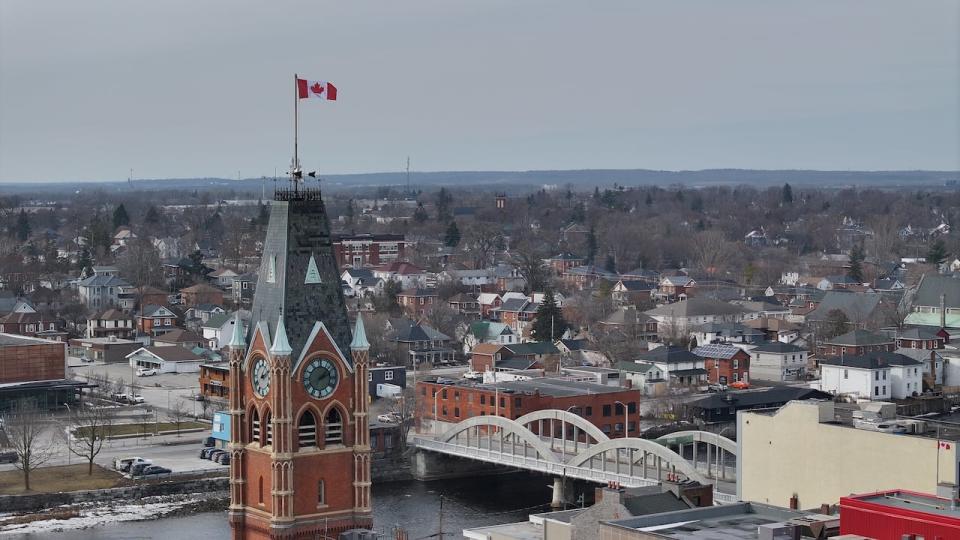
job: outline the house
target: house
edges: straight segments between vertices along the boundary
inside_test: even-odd
[[[77,282],[77,288],[81,301],[90,309],[100,309],[115,306],[124,309],[130,309],[134,307],[135,298],[133,297],[134,287],[127,281],[117,276],[115,267],[94,267],[94,274]]]
[[[382,289],[383,280],[375,277],[372,270],[368,268],[346,268],[341,275],[341,281],[347,285],[350,291],[348,296],[359,297],[378,294]]]
[[[476,299],[480,306],[480,314],[482,318],[487,318],[491,315],[491,311],[501,306],[503,302],[501,297],[495,293],[480,293]]]
[[[622,380],[629,382],[632,388],[639,389],[644,396],[656,396],[665,395],[668,391],[668,382],[665,377],[667,375],[654,364],[645,362],[621,361],[616,366],[621,373]]]
[[[559,351],[564,364],[584,367],[585,366],[594,366],[590,369],[610,369],[605,367],[610,365],[610,360],[605,354],[601,352],[586,339],[558,339],[554,343]]]
[[[426,364],[435,366],[453,363],[455,356],[455,351],[451,346],[450,337],[425,324],[416,322],[405,319],[393,319],[389,322],[394,332],[391,340],[396,344],[397,358],[405,365],[416,366]]]
[[[884,314],[884,309],[887,304],[884,299],[884,295],[880,293],[868,292],[828,291],[815,309],[806,315],[806,321],[813,322],[820,322],[829,320],[831,311],[838,310],[843,312],[848,321],[854,324],[881,323],[885,321]]]
[[[107,337],[92,337],[73,339],[68,340],[68,356],[93,362],[114,363],[126,363],[129,354],[143,346],[143,344],[137,341],[111,336]]]
[[[626,335],[644,341],[654,341],[658,339],[658,324],[656,319],[632,306],[625,306],[616,310],[599,322],[602,327],[607,328],[616,329],[622,332]]]
[[[470,287],[475,290],[496,284],[496,276],[493,268],[487,269],[448,269],[442,272],[438,276],[438,280],[447,283],[458,283],[464,286]]]
[[[479,343],[472,348],[470,352],[470,371],[477,373],[482,373],[488,371],[494,371],[495,367],[502,357],[501,350],[506,346],[499,343]]]
[[[471,370],[480,373],[491,371],[523,371],[533,369],[541,369],[548,373],[557,373],[560,365],[560,352],[554,344],[549,342],[529,342],[527,343],[506,345],[483,343],[476,346],[471,353]]]
[[[385,281],[390,280],[400,283],[402,289],[410,289],[424,287],[427,281],[427,273],[422,269],[412,263],[396,261],[377,267],[373,268],[373,276]]]
[[[911,327],[903,330],[898,333],[896,339],[897,348],[918,349],[944,349],[946,341],[945,332],[941,329],[936,330],[930,327]]]
[[[448,305],[457,313],[472,318],[479,318],[481,310],[480,304],[474,296],[466,293],[458,293],[447,300]]]
[[[114,234],[111,248],[112,252],[117,250],[114,248],[127,247],[137,236],[133,231],[126,227],[122,227]]]
[[[91,338],[105,337],[126,338],[134,336],[136,332],[135,321],[133,317],[121,311],[112,308],[93,315],[87,319],[86,337]]]
[[[221,313],[210,317],[206,322],[201,325],[201,335],[205,342],[204,347],[214,351],[218,351],[222,349],[233,335],[233,330],[236,325],[237,318],[235,314]],[[247,333],[245,321],[240,323],[244,325],[243,334]]]
[[[712,383],[723,384],[740,381],[749,382],[750,362],[750,354],[738,347],[726,344],[709,344],[696,347],[690,352],[704,359],[704,368],[707,372],[708,381]]]
[[[825,339],[823,343],[816,348],[820,356],[829,357],[843,355],[848,355],[852,356],[863,355],[874,352],[892,352],[896,347],[896,342],[893,338],[861,329],[857,329],[833,338]]]
[[[143,347],[131,353],[126,357],[131,368],[155,369],[160,373],[196,373],[200,371],[200,366],[204,363],[204,359],[191,351],[182,347],[158,346],[160,347]]]
[[[651,298],[653,291],[657,288],[654,284],[648,281],[638,280],[626,280],[620,279],[611,290],[611,298],[615,306],[636,305]]]
[[[881,352],[871,352],[866,354],[825,359],[820,361],[821,378],[820,383],[821,389],[835,394],[853,395],[859,398],[877,401],[891,399],[904,399],[922,392],[923,365],[913,358],[895,353]]]
[[[189,307],[197,306],[203,304],[222,305],[224,294],[222,290],[204,283],[199,283],[192,286],[180,290],[183,304]]]
[[[229,399],[230,389],[229,366],[226,362],[212,364],[206,363],[199,366],[199,383],[201,394],[208,398],[225,400]]]
[[[502,323],[487,321],[478,321],[471,324],[465,334],[463,342],[463,351],[465,355],[470,353],[476,346],[482,343],[490,343],[502,345],[514,344],[518,342],[518,337],[511,327]]]
[[[518,268],[510,265],[500,263],[493,268],[496,279],[495,289],[505,291],[518,291],[523,289],[526,285],[526,280],[521,274]]]
[[[0,319],[0,333],[43,338],[61,342],[67,333],[63,331],[65,325],[63,319],[33,311],[13,311]]]
[[[247,273],[235,277],[232,283],[231,290],[233,301],[235,306],[242,307],[248,306],[252,303],[257,281],[257,275],[252,273]]]
[[[397,294],[397,301],[400,307],[411,316],[418,317],[422,317],[431,310],[438,300],[438,294],[436,289],[417,288],[415,289],[406,289]]]
[[[960,329],[960,279],[932,274],[924,274],[920,281],[910,303],[910,311],[905,320],[905,324],[951,329]]]
[[[823,391],[810,388],[787,386],[776,386],[759,390],[753,390],[746,392],[726,392],[716,393],[687,402],[684,406],[690,416],[708,424],[735,422],[739,411],[779,408],[792,401],[818,400],[831,400],[833,396]]]
[[[688,291],[697,285],[695,280],[685,275],[664,276],[660,282],[657,289],[653,294],[655,298],[664,301],[673,301],[686,299],[688,295]]]
[[[826,276],[817,283],[817,288],[821,290],[827,290],[844,289],[854,285],[858,285],[861,283],[847,275],[833,275],[831,276]]]
[[[197,348],[202,348],[206,345],[206,341],[199,335],[194,332],[180,328],[176,328],[155,337],[153,341],[156,347],[163,347],[176,346],[190,350]]]
[[[571,253],[567,252],[565,253],[561,253],[549,258],[544,259],[544,263],[552,269],[556,275],[562,275],[568,270],[575,267],[583,265],[586,261],[582,258]]]
[[[582,265],[569,268],[561,276],[563,280],[580,290],[587,289],[594,287],[598,281],[603,280],[614,283],[620,279],[618,275],[596,266],[590,265]]]
[[[739,305],[749,311],[745,318],[748,320],[761,318],[774,319],[786,319],[791,313],[790,307],[782,304],[768,301],[748,300],[737,300],[732,302]]]
[[[773,318],[760,318],[745,321],[743,325],[763,332],[764,338],[760,341],[780,341],[786,343],[793,343],[800,335],[800,327],[796,324],[783,319]]]
[[[356,268],[368,266],[378,266],[403,260],[405,256],[406,242],[403,234],[353,234],[351,235],[334,235],[331,240],[338,267],[343,268]],[[404,285],[409,288],[412,285]]]
[[[143,307],[141,313],[137,314],[137,325],[139,332],[155,337],[172,330],[175,328],[179,317],[167,307],[160,305],[152,304]]]
[[[167,303],[170,295],[169,292],[163,290],[156,287],[148,286],[134,288],[134,292],[138,300],[138,304],[143,305],[155,304],[160,305]]]
[[[687,334],[695,326],[709,323],[742,322],[748,312],[744,307],[703,297],[694,297],[671,304],[666,304],[644,312],[658,322],[658,332],[661,338]]]
[[[871,288],[876,291],[901,291],[906,287],[898,278],[885,278],[883,279],[876,279]]]
[[[901,355],[907,356],[917,361],[922,365],[923,380],[925,389],[933,389],[947,381],[953,386],[960,380],[960,359],[956,355],[956,351],[942,350],[932,350],[899,348],[894,351]]]
[[[735,343],[750,344],[759,343],[764,340],[765,334],[763,331],[755,329],[741,323],[709,323],[697,326],[692,329],[690,333],[691,338],[696,340],[696,344],[725,343]]]
[[[707,382],[707,373],[704,359],[682,347],[670,346],[660,346],[638,356],[637,362],[651,364],[657,368],[671,385],[675,384],[687,386],[701,384]]]
[[[226,313],[226,310],[222,306],[213,304],[198,304],[186,310],[185,317],[189,321],[199,321],[201,324],[206,322],[213,316]]]
[[[207,276],[212,279],[216,285],[222,289],[231,289],[232,287],[234,278],[238,277],[240,274],[232,269],[224,267],[218,269],[211,273]]]
[[[807,363],[807,351],[797,346],[779,341],[769,341],[758,345],[748,351],[751,357],[750,366],[752,380],[777,381],[783,382],[803,380]]]
[[[518,335],[522,335],[525,328],[535,317],[539,304],[532,301],[527,297],[524,296],[519,298],[513,298],[505,299],[499,307],[491,311],[491,319],[502,323],[508,326]]]

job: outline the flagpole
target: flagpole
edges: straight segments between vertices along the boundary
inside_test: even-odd
[[[298,76],[295,72],[294,83],[295,110],[294,119],[295,132],[294,147],[294,158],[292,168],[292,176],[295,192],[297,189],[296,172],[299,168],[298,149],[298,104],[299,100],[298,81]]]

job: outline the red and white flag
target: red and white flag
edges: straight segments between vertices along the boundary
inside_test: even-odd
[[[313,98],[333,101],[337,99],[337,89],[332,83],[325,81],[310,81],[302,79],[297,79],[298,99],[306,99]]]

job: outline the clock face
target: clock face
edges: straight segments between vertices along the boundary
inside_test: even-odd
[[[339,379],[339,373],[334,363],[326,359],[314,359],[304,368],[302,380],[305,388],[308,393],[316,399],[320,399],[325,398],[331,395],[337,386]]]
[[[253,389],[258,396],[262,397],[266,396],[269,390],[271,377],[269,367],[266,360],[261,358],[255,362],[251,376],[252,378]]]

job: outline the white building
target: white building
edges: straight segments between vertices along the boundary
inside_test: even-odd
[[[160,347],[143,347],[131,353],[126,357],[131,368],[155,369],[160,373],[194,373],[199,372],[201,366],[205,359],[182,347]]]
[[[894,353],[880,352],[857,356],[838,357],[821,360],[821,389],[832,393],[855,395],[860,398],[873,400],[904,399],[922,391],[923,364],[905,355]]]
[[[679,336],[689,333],[693,327],[710,323],[723,323],[742,322],[749,310],[741,306],[704,297],[695,297],[675,303],[662,305],[644,312],[658,322],[658,332],[661,336],[675,334]]]
[[[235,327],[237,318],[234,314],[221,313],[210,317],[206,322],[201,325],[201,332],[206,344],[206,348],[214,351],[218,351],[225,346],[233,334],[233,328]],[[246,333],[246,324],[242,332]]]
[[[125,309],[131,309],[135,300],[134,287],[129,283],[116,275],[115,267],[94,267],[94,274],[78,282],[77,287],[80,298],[87,307],[97,309],[115,306]]]
[[[806,350],[790,344],[777,341],[763,343],[749,350],[751,356],[750,371],[751,378],[770,381],[790,381],[801,380],[806,370],[807,354]]]

